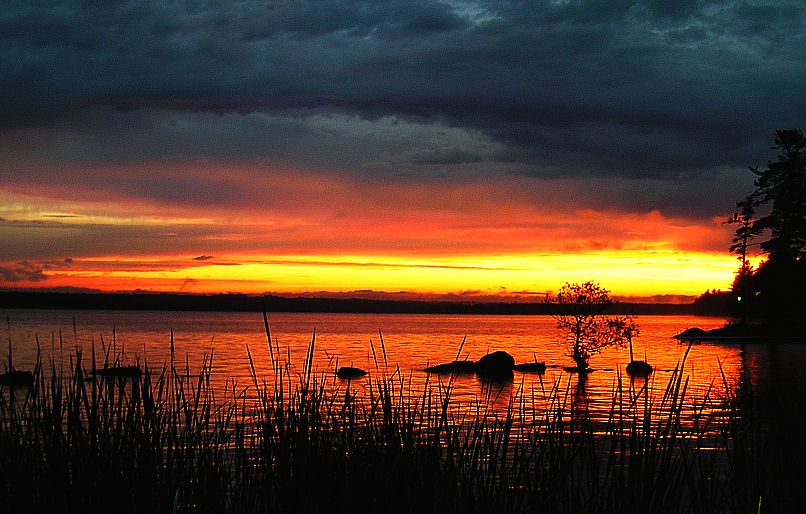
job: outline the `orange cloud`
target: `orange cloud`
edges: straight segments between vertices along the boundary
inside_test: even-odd
[[[0,249],[0,260],[6,264],[41,259],[73,258],[70,268],[45,270],[29,276],[46,278],[48,286],[94,287],[106,290],[240,291],[244,292],[372,289],[440,293],[474,290],[492,295],[501,290],[553,290],[564,282],[594,279],[621,295],[692,294],[729,284],[737,262],[725,251],[731,231],[717,220],[666,215],[657,210],[638,212],[588,206],[583,195],[576,199],[556,198],[550,187],[554,182],[523,177],[498,177],[496,181],[472,177],[462,182],[430,180],[398,182],[257,166],[207,164],[160,169],[156,166],[81,171],[87,178],[110,173],[128,183],[139,173],[191,178],[201,184],[186,197],[182,190],[160,192],[119,189],[111,192],[101,186],[76,187],[45,184],[24,193],[11,185],[0,191],[0,236],[16,243]],[[0,279],[0,286],[15,287],[25,283],[25,274],[19,274]],[[228,184],[219,195],[213,187]],[[200,204],[199,197],[209,196],[210,202]]]

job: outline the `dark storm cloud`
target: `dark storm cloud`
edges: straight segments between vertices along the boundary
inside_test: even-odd
[[[207,238],[221,234],[220,229],[211,226],[191,225],[181,227],[98,224],[50,222],[7,222],[0,222],[0,241],[14,241],[15,245],[0,245],[0,265],[4,271],[0,271],[3,280],[30,280],[40,275],[44,281],[47,271],[72,266],[72,259],[63,259],[65,254],[83,258],[102,255],[117,255],[124,252],[130,255],[147,255],[154,252],[155,248],[169,252],[195,251],[200,244],[217,249],[225,245],[214,240],[198,241],[202,238]]]
[[[47,280],[46,271],[68,267],[72,264],[72,259],[68,259],[49,261],[23,261],[15,263],[6,263],[0,262],[0,281],[11,282],[41,282]]]
[[[22,262],[14,265],[6,266],[0,266],[0,280],[11,282],[19,282],[24,281],[37,282],[46,280],[47,278],[44,274],[42,269],[37,269],[26,262]]]
[[[806,98],[802,78],[806,69],[806,7],[801,2],[599,1],[496,2],[403,0],[386,2],[135,2],[7,3],[0,14],[0,109],[6,140],[21,137],[27,143],[12,149],[11,161],[26,151],[41,153],[25,134],[26,127],[54,135],[53,146],[75,134],[65,127],[109,106],[137,112],[148,108],[150,116],[120,114],[82,127],[96,146],[75,144],[60,149],[78,160],[98,160],[199,157],[235,159],[281,156],[312,166],[327,162],[363,170],[428,171],[431,167],[483,162],[509,163],[511,172],[552,178],[578,174],[688,182],[719,169],[764,163],[773,129],[806,123]],[[340,145],[335,141],[364,121],[377,122],[391,117],[408,122],[410,150],[405,153],[393,140],[376,138]],[[479,145],[427,144],[434,130],[421,130],[418,145],[416,127],[463,130],[490,138]],[[135,125],[145,120],[160,131],[181,134],[175,138],[136,139],[150,127]],[[261,120],[205,116],[265,112],[274,122],[268,129]],[[345,126],[327,133],[315,120],[335,113]],[[97,142],[110,135],[123,143],[116,146]],[[184,125],[178,111],[187,111]]]

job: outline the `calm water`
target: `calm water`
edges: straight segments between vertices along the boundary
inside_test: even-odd
[[[454,360],[465,336],[462,358],[477,359],[489,351],[504,350],[512,354],[517,362],[546,361],[548,371],[543,375],[515,373],[513,382],[488,385],[471,375],[455,379],[453,399],[461,406],[480,400],[496,411],[505,409],[512,394],[529,399],[558,383],[588,403],[595,416],[604,416],[610,406],[613,388],[629,360],[628,348],[610,348],[590,360],[593,372],[580,392],[576,376],[562,370],[573,362],[566,355],[553,319],[549,316],[502,316],[366,314],[304,314],[282,313],[269,315],[272,338],[282,350],[282,361],[290,359],[292,370],[300,371],[315,330],[315,362],[317,370],[330,375],[337,366],[350,365],[369,370],[371,375],[384,374],[398,368],[415,391],[423,388],[427,375],[419,370],[429,365]],[[213,353],[213,381],[222,386],[229,378],[242,388],[252,385],[247,350],[251,349],[258,375],[269,378],[272,369],[261,315],[253,313],[87,311],[49,311],[13,310],[2,312],[10,320],[10,337],[15,368],[28,370],[35,362],[37,336],[44,356],[57,362],[80,347],[87,359],[94,344],[99,356],[104,346],[123,356],[123,365],[147,361],[151,367],[160,367],[169,360],[170,334],[173,329],[177,359],[196,373],[205,357]],[[693,346],[686,364],[690,399],[700,401],[710,387],[718,395],[724,394],[722,372],[733,389],[746,369],[755,386],[763,388],[770,375],[770,366],[785,364],[796,370],[806,363],[801,345],[776,345],[774,350],[762,345],[697,344]],[[640,336],[635,339],[636,359],[645,357],[657,370],[645,383],[651,390],[662,391],[687,348],[671,337],[689,326],[712,328],[724,324],[724,319],[687,316],[639,316]],[[351,388],[366,388],[367,379],[353,381]],[[328,382],[336,389],[347,385],[334,377]],[[379,330],[383,335],[387,366],[379,342]],[[375,345],[378,368],[373,357],[370,341]]]

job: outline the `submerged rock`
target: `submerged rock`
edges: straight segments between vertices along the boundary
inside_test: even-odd
[[[473,361],[466,361],[455,361],[436,365],[425,368],[424,371],[429,373],[446,374],[453,374],[472,373],[476,372],[477,364]]]
[[[17,387],[28,387],[32,386],[34,381],[33,374],[29,371],[9,371],[0,375],[0,386]]]
[[[565,371],[571,373],[589,374],[595,371],[594,369],[588,367],[584,368],[580,368],[576,366],[569,366],[564,368]]]
[[[496,351],[482,357],[476,364],[476,372],[479,376],[491,378],[511,376],[515,362],[513,357],[505,351]]]
[[[140,378],[142,374],[142,370],[136,366],[114,366],[101,369],[96,371],[94,375],[98,376],[112,378],[116,378],[136,380]]]
[[[345,378],[345,379],[362,377],[367,374],[367,371],[355,367],[345,366],[340,368],[336,371],[336,375],[340,378]]]
[[[541,374],[545,372],[546,368],[545,362],[533,362],[527,363],[517,364],[513,366],[513,370],[521,372],[532,372]]]
[[[496,351],[484,356],[477,362],[466,360],[443,363],[427,367],[422,371],[438,374],[466,374],[475,373],[484,378],[499,378],[512,377],[512,371],[540,373],[544,373],[546,368],[545,362],[535,362],[516,364],[513,357],[509,353],[502,351]]]
[[[693,327],[685,330],[677,334],[673,337],[680,340],[684,340],[693,339],[695,340],[700,338],[709,336],[709,332],[705,330],[698,327]]]
[[[653,371],[653,367],[645,361],[633,360],[626,366],[626,370],[628,374],[634,377],[646,377],[650,375]]]

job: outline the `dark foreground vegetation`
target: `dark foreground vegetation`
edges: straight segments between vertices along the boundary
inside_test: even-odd
[[[213,357],[195,375],[174,361],[156,370],[143,363],[142,374],[99,371],[125,368],[108,356],[74,354],[64,366],[53,361],[36,365],[30,387],[2,387],[0,398],[0,512],[126,513],[197,512],[415,512],[419,513],[622,512],[778,512],[797,499],[800,477],[792,473],[799,453],[799,426],[784,427],[773,442],[766,436],[771,424],[751,414],[746,394],[716,383],[724,393],[689,399],[683,363],[672,375],[662,395],[654,398],[640,382],[618,381],[612,389],[612,407],[607,418],[594,420],[573,382],[548,384],[540,395],[512,400],[503,411],[490,411],[482,393],[476,405],[458,407],[451,399],[452,382],[433,382],[421,391],[413,391],[410,378],[380,362],[367,379],[337,382],[332,372],[318,374],[313,366],[314,342],[300,372],[279,361],[280,348],[270,348],[275,372],[264,378],[253,371],[253,383],[244,389],[231,383],[223,389],[212,386]],[[785,406],[787,414],[803,412],[802,402]]]

